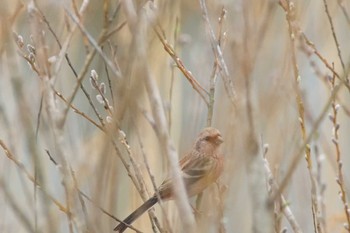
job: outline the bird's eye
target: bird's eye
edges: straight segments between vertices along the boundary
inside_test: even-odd
[[[209,141],[210,140],[210,136],[206,136],[204,139],[204,140]]]

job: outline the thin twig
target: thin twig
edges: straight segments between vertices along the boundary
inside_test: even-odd
[[[19,161],[12,153],[6,145],[1,139],[0,141],[0,145],[2,148],[5,154],[8,158],[9,159],[14,162],[21,172],[23,172],[29,180],[39,188],[43,193],[44,194],[57,206],[59,210],[67,214],[68,211],[66,207],[53,197],[44,190],[42,188],[40,184],[35,180],[34,176],[29,173],[22,162]]]
[[[10,193],[10,190],[5,185],[3,178],[1,178],[0,181],[0,185],[3,195],[4,193],[4,198],[6,202],[12,209],[18,219],[22,222],[25,227],[25,230],[29,232],[35,233],[37,229],[33,226],[31,222],[31,218],[26,216],[25,213],[25,211],[21,205],[20,206],[18,202],[16,202],[14,198],[18,196],[15,194]]]
[[[158,195],[158,199],[161,200],[161,199],[159,196],[158,190],[158,186],[156,185],[155,178],[151,171],[147,157],[145,153],[143,144],[141,139],[140,134],[137,128],[135,126],[136,130],[136,133],[140,148],[144,163],[146,167],[147,172],[151,180],[151,182],[153,186],[154,192]],[[158,220],[152,210],[151,214],[150,212],[150,217],[152,218],[154,222],[160,230],[160,232],[164,232],[164,231],[160,225]],[[170,223],[165,211],[162,201],[160,201],[160,206],[163,213],[165,217],[165,221],[169,229],[170,229]]]
[[[270,202],[273,202],[283,191],[286,187],[294,172],[300,160],[303,156],[306,147],[308,147],[311,140],[314,136],[320,125],[326,116],[331,105],[332,101],[340,90],[344,84],[346,87],[346,82],[335,72],[331,66],[327,66],[337,78],[338,77],[342,85],[337,85],[332,91],[330,96],[321,111],[319,115],[312,126],[308,136],[305,139],[301,146],[297,151],[297,152],[292,159],[292,162],[286,170],[285,176],[282,180],[279,188],[272,196],[271,194]],[[279,3],[282,8],[287,12],[289,6],[287,2],[283,0],[280,0]],[[327,65],[328,63],[322,56],[322,62],[323,60]],[[318,51],[314,47],[314,52]],[[306,36],[303,38],[308,40]],[[313,45],[310,41],[310,46]]]
[[[208,93],[200,84],[195,78],[189,70],[187,69],[182,61],[175,52],[173,48],[160,33],[155,27],[154,30],[157,36],[163,45],[165,50],[171,57],[176,64],[176,65],[184,75],[186,78],[190,83],[195,91],[200,95],[203,100],[207,105],[209,104],[206,95],[208,95]]]
[[[292,161],[288,168],[287,167],[285,175],[281,182],[278,190],[271,196],[270,201],[271,202],[275,201],[277,197],[281,194],[286,187],[294,172],[299,162],[303,157],[305,150],[305,148],[310,145],[309,144],[311,140],[314,136],[318,130],[321,123],[323,121],[327,114],[331,105],[332,100],[337,93],[339,92],[341,85],[339,85],[335,87],[331,93],[331,95],[328,99],[321,111],[321,112],[314,122],[308,135],[300,147],[295,154],[291,161]]]
[[[206,5],[205,0],[199,0],[200,5],[202,13],[202,16],[205,22],[206,27],[209,34],[212,49],[217,59],[221,69],[221,75],[223,79],[226,92],[227,92],[229,98],[234,105],[236,96],[234,85],[230,77],[229,71],[225,61],[221,47],[219,42],[215,35],[214,31],[210,23],[208,12]]]
[[[350,233],[350,220],[349,205],[347,199],[347,195],[343,176],[343,172],[342,167],[343,167],[343,163],[341,159],[341,153],[339,143],[339,131],[340,125],[338,122],[338,111],[340,107],[336,102],[334,98],[332,101],[332,115],[330,115],[330,119],[333,125],[332,134],[332,141],[335,147],[336,154],[337,170],[337,176],[336,180],[338,185],[339,185],[340,191],[339,195],[343,204],[345,214],[347,222],[347,226],[345,226],[345,230]],[[335,77],[334,74],[331,80],[331,89],[335,89]]]
[[[292,63],[296,95],[296,103],[298,107],[299,121],[302,136],[302,140],[306,141],[305,140],[307,134],[305,124],[305,118],[304,105],[303,100],[301,95],[300,84],[301,79],[297,62],[296,58],[295,39],[295,28],[293,27],[293,23],[295,20],[295,12],[294,3],[287,0],[288,6],[286,13],[286,18],[288,25],[288,30],[290,39],[290,43],[292,59]],[[311,184],[311,194],[312,210],[312,214],[314,225],[314,231],[321,233],[322,231],[319,224],[317,216],[319,211],[317,196],[317,184],[312,173],[313,165],[312,167],[311,150],[309,144],[305,148],[305,159],[307,163],[307,167]]]
[[[147,64],[148,61],[146,51],[146,44],[137,44],[136,49],[137,49],[136,54],[140,57],[141,65],[140,69],[144,75],[145,85],[154,118],[157,126],[156,131],[157,136],[163,151],[165,152],[166,156],[169,160],[171,169],[171,175],[173,179],[174,195],[179,212],[182,217],[183,228],[188,232],[192,232],[194,229],[194,217],[191,211],[183,180],[181,177],[181,171],[178,162],[178,156],[169,134],[164,110],[159,90],[151,73]],[[134,36],[139,38],[144,38],[147,28],[147,22],[149,21],[146,15],[145,9],[141,9],[138,20],[138,28],[134,28]],[[165,42],[157,31],[156,30],[157,35],[161,39],[162,43]],[[173,51],[171,47],[172,54],[175,55]],[[181,62],[178,58],[177,63]],[[194,80],[191,75],[192,82]],[[166,43],[162,45],[168,45]],[[199,91],[196,85],[197,90]]]
[[[173,91],[174,84],[175,70],[175,66],[171,66],[171,76],[169,94],[169,98],[168,117],[168,125],[169,133],[171,132],[172,116],[172,109]],[[174,46],[174,50],[176,53],[178,41],[179,20],[177,16],[176,19],[174,31],[173,36]]]
[[[343,67],[343,72],[347,71],[346,70],[345,66],[341,53],[340,47],[334,27],[332,17],[330,15],[329,8],[328,10],[328,5],[326,0],[323,0],[326,14],[331,27],[332,34],[337,50],[339,59],[341,63],[342,69]],[[349,81],[347,77],[345,77],[346,80],[349,84]]]
[[[79,75],[77,80],[77,84],[73,90],[71,95],[69,99],[68,100],[68,105],[70,105],[74,99],[77,93],[79,87],[80,87],[83,80],[90,64],[96,52],[101,56],[111,70],[113,74],[114,75],[119,79],[121,78],[121,74],[120,72],[115,65],[106,55],[99,46],[105,37],[106,31],[107,29],[103,28],[102,33],[101,31],[98,41],[100,42],[96,42],[81,23],[79,19],[74,15],[66,8],[65,9],[65,10],[68,15],[76,24],[84,35],[88,39],[90,43],[93,47],[93,49],[88,55],[85,61],[84,67],[83,68]],[[67,107],[64,112],[61,124],[64,124],[67,117],[67,112],[68,114],[69,107]]]
[[[118,222],[123,222],[123,221],[119,219],[110,213],[108,211],[97,205],[95,201],[93,201],[91,197],[90,197],[82,191],[80,190],[76,180],[75,175],[74,178],[76,183],[75,187],[80,195],[85,198],[93,204],[93,205],[99,209],[105,214]],[[46,150],[47,154],[48,155],[50,160],[57,168],[60,166],[61,166],[51,155],[49,151]],[[143,233],[142,232],[130,225],[129,228],[134,230],[139,233]],[[76,173],[70,168],[72,170],[72,174]]]
[[[84,118],[94,125],[102,131],[104,131],[104,130],[103,126],[100,125],[88,116],[88,115],[81,111],[72,104],[70,104],[70,108],[72,108],[75,113],[82,116]],[[55,90],[54,89],[55,94],[63,101],[68,105],[68,101],[66,99],[62,94]]]
[[[316,178],[317,184],[318,182],[319,192],[318,197],[320,205],[320,210],[318,216],[319,220],[318,220],[321,225],[322,223],[322,226],[323,232],[327,233],[327,223],[326,218],[327,220],[326,214],[325,195],[326,186],[322,178],[323,166],[324,155],[320,155],[318,147],[319,146],[315,145],[314,148],[315,153],[317,170]]]
[[[327,68],[328,69],[340,80],[343,85],[345,85],[349,92],[350,90],[350,86],[348,82],[347,81],[347,74],[344,74],[344,77],[340,76],[332,67],[329,63],[319,51],[316,47],[314,43],[307,37],[305,33],[300,30],[300,28],[294,20],[295,33],[299,33],[296,35],[311,48],[313,53],[316,55]],[[283,8],[285,12],[287,12],[289,7],[288,4],[287,0],[279,0],[279,5]]]
[[[340,7],[345,17],[348,24],[350,25],[350,17],[344,6],[343,0],[338,0],[338,2],[337,0],[338,4]]]
[[[84,86],[82,82],[80,87],[86,97],[96,116],[99,118],[100,122],[102,122],[102,119],[97,109],[93,103],[89,94],[85,87]],[[43,13],[39,8],[40,15],[42,19],[46,24],[49,30],[54,37],[56,42],[61,50],[62,50],[62,45],[58,37]],[[75,78],[78,79],[78,74],[74,67],[73,66],[71,61],[68,55],[68,53],[64,53],[66,54],[64,55],[68,65],[69,66],[73,73]]]
[[[285,217],[295,233],[302,233],[302,231],[290,207],[284,196],[282,194],[280,195],[281,207],[283,208],[283,212]],[[267,175],[267,183],[270,190],[270,195],[274,192],[279,189],[278,186],[277,182],[275,180],[268,161],[266,157],[267,151],[263,146],[262,150],[264,154],[263,155],[264,165],[265,171]]]

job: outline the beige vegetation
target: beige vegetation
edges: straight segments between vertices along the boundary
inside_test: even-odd
[[[150,197],[169,173],[174,175],[177,193],[175,200],[158,204],[134,223],[126,232],[233,232],[237,233],[304,232],[350,232],[349,187],[350,146],[349,63],[350,2],[341,0],[305,1],[278,0],[162,1],[121,0],[5,1],[0,2],[0,232],[112,232],[117,223]],[[197,134],[206,126],[213,126],[219,129],[224,139],[225,169],[217,183],[210,186],[199,196],[187,199],[179,174],[178,157],[189,151]]]

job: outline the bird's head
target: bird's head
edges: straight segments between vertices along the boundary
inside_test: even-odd
[[[194,145],[195,150],[201,153],[207,154],[211,154],[215,153],[223,142],[223,139],[220,132],[215,128],[210,127],[203,129],[198,136],[196,141]]]

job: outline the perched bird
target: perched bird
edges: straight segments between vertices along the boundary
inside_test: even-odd
[[[220,152],[220,146],[223,142],[223,138],[218,130],[209,126],[201,131],[193,145],[191,151],[182,158],[179,163],[188,197],[194,196],[200,193],[211,184],[215,182],[221,174],[223,167],[223,156]],[[126,224],[130,225],[132,223],[146,211],[158,202],[157,194],[155,194],[144,203],[119,224],[115,227],[114,231],[123,232],[128,228]],[[158,190],[159,195],[162,201],[174,199],[174,196],[171,176],[163,181]]]

